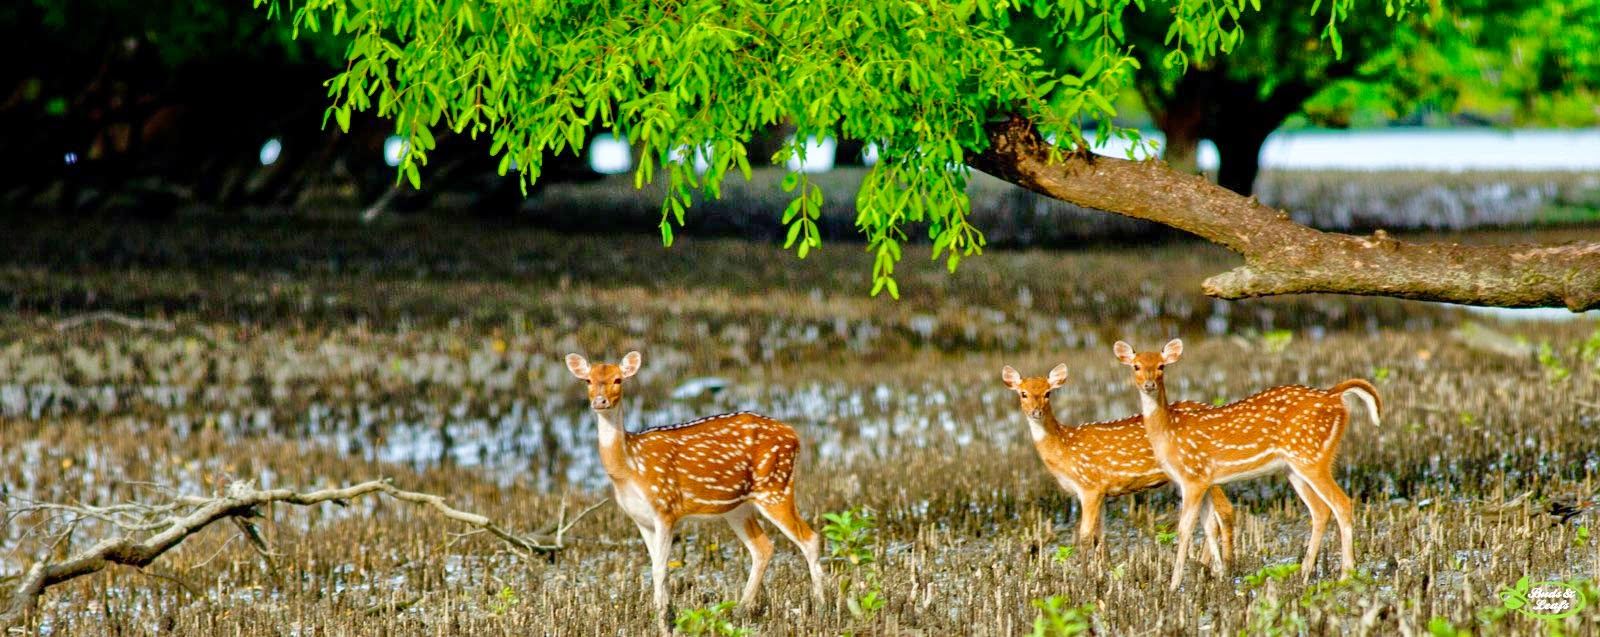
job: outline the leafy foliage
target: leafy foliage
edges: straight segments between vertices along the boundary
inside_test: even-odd
[[[1058,564],[1064,564],[1070,561],[1076,551],[1076,547],[1065,545],[1058,545],[1052,557],[1052,561]]]
[[[674,628],[685,635],[696,636],[729,637],[742,637],[751,634],[750,630],[739,627],[728,619],[738,604],[732,601],[725,601],[709,607],[692,609],[680,613],[674,620]]]
[[[1028,633],[1029,637],[1072,637],[1080,635],[1093,634],[1092,617],[1095,608],[1094,604],[1070,605],[1066,598],[1060,595],[1040,600],[1032,600],[1032,605],[1039,609],[1040,613],[1035,619],[1032,632]]]
[[[877,542],[875,522],[870,513],[858,507],[845,511],[824,514],[825,524],[823,532],[829,541],[832,558],[849,563],[846,572],[839,581],[839,591],[853,617],[859,621],[870,623],[885,604],[878,579],[875,554]]]
[[[1268,331],[1261,335],[1261,347],[1263,351],[1272,354],[1281,354],[1285,352],[1292,343],[1294,338],[1293,330],[1281,329]]]
[[[796,139],[847,138],[874,143],[880,156],[857,193],[858,225],[874,255],[873,292],[899,296],[893,275],[913,226],[924,226],[934,257],[953,270],[964,256],[981,253],[985,237],[967,221],[967,158],[987,148],[986,123],[1014,112],[1031,118],[1065,150],[1083,150],[1083,128],[1095,123],[1103,140],[1116,133],[1113,102],[1139,68],[1124,23],[1131,7],[1169,23],[1162,45],[1171,63],[1197,64],[1232,50],[1245,37],[1239,17],[1261,7],[1256,0],[1173,0],[1163,3],[1123,0],[905,2],[890,0],[850,3],[720,1],[560,3],[526,0],[489,3],[478,0],[309,0],[292,11],[296,32],[325,32],[348,39],[346,70],[327,82],[330,119],[345,129],[353,112],[372,110],[392,120],[411,148],[398,171],[416,188],[440,127],[490,139],[502,173],[515,171],[524,188],[538,179],[546,156],[579,151],[593,128],[613,130],[642,154],[634,173],[635,185],[666,179],[660,226],[666,244],[697,197],[716,197],[730,172],[749,176],[752,162],[743,143],[777,124],[793,125]],[[1050,36],[1090,52],[1080,73],[1045,65],[1036,51],[1007,37],[1007,28],[1018,14],[1048,21]],[[797,180],[796,204],[787,211],[792,246],[803,255],[819,245],[811,212],[820,204],[821,193]],[[1309,8],[1327,21],[1322,34],[1338,47],[1338,29],[1354,0],[1313,1]],[[804,149],[792,142],[765,161],[781,162]],[[709,160],[703,175],[686,159],[696,152]],[[252,0],[273,14],[282,10],[278,0]]]
[[[1311,627],[1333,617],[1360,617],[1375,607],[1391,603],[1377,584],[1368,576],[1356,575],[1338,580],[1323,581],[1312,586],[1297,596],[1283,596],[1278,590],[1278,583],[1299,571],[1299,564],[1286,564],[1266,567],[1246,578],[1248,588],[1256,589],[1256,598],[1251,607],[1249,629],[1240,634],[1275,636],[1307,634]]]
[[[494,614],[499,615],[504,614],[522,602],[510,586],[505,586],[489,601],[489,608]]]
[[[1260,587],[1272,580],[1282,580],[1299,571],[1301,565],[1293,563],[1284,563],[1286,564],[1268,565],[1263,567],[1256,572],[1245,576],[1246,584],[1253,588]]]

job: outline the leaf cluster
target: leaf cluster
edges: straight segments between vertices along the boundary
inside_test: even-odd
[[[1101,142],[1117,134],[1135,140],[1136,133],[1116,128],[1114,103],[1140,66],[1128,38],[1126,15],[1135,11],[1170,20],[1162,45],[1168,62],[1187,66],[1231,51],[1244,36],[1238,17],[1260,7],[1258,0],[1033,0],[873,0],[843,4],[790,0],[771,2],[703,0],[565,3],[542,0],[308,0],[290,8],[295,33],[327,32],[347,42],[345,70],[327,81],[330,120],[347,129],[352,112],[377,111],[409,143],[398,176],[418,188],[439,128],[487,139],[503,174],[514,172],[525,190],[538,179],[546,156],[580,152],[595,131],[610,131],[629,142],[639,157],[633,172],[635,187],[665,179],[660,228],[667,245],[697,198],[719,198],[724,179],[734,172],[748,179],[754,162],[781,163],[803,152],[805,139],[851,139],[873,144],[879,157],[856,194],[857,225],[873,255],[872,291],[899,297],[894,272],[916,227],[931,245],[931,256],[953,271],[963,257],[981,253],[986,240],[969,221],[968,160],[988,148],[987,124],[1015,113],[1028,117],[1063,151],[1086,151],[1084,129],[1098,127]],[[784,213],[789,245],[803,256],[821,245],[816,223],[822,192],[798,177],[784,184],[795,197]],[[1011,39],[1007,30],[1020,15],[1044,22],[1049,40],[1086,51],[1086,65],[1072,73],[1044,62],[1038,49]],[[771,157],[750,158],[745,143],[776,126],[793,127],[793,140]],[[1312,0],[1311,10],[1327,18],[1323,36],[1334,42],[1353,0]],[[285,10],[278,0],[252,0],[273,16]]]

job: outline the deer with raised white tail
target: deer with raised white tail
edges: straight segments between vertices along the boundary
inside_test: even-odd
[[[1071,493],[1079,500],[1081,511],[1076,543],[1081,550],[1092,553],[1096,562],[1104,559],[1102,512],[1103,498],[1134,493],[1166,484],[1169,480],[1156,461],[1139,415],[1114,421],[1089,423],[1070,427],[1058,422],[1050,403],[1052,393],[1064,384],[1068,373],[1067,365],[1061,364],[1052,369],[1047,377],[1022,378],[1015,368],[1006,365],[1001,373],[1005,385],[1019,396],[1035,447],[1047,470],[1063,489]],[[1211,514],[1205,518],[1205,533],[1212,557],[1224,570],[1231,561],[1234,510],[1219,487],[1211,489]],[[1207,404],[1185,401],[1172,404],[1170,409],[1186,411],[1205,409]]]
[[[1365,403],[1374,425],[1379,423],[1380,400],[1376,390],[1367,380],[1349,379],[1327,390],[1294,385],[1273,387],[1226,406],[1192,412],[1174,411],[1167,407],[1163,368],[1180,360],[1183,342],[1174,338],[1158,353],[1137,353],[1126,342],[1115,342],[1114,351],[1120,362],[1133,368],[1133,381],[1139,392],[1146,434],[1161,468],[1179,489],[1182,499],[1177,539],[1177,554],[1170,589],[1180,587],[1192,531],[1206,504],[1202,494],[1214,485],[1271,473],[1288,472],[1291,485],[1312,514],[1312,531],[1302,569],[1308,579],[1315,563],[1329,512],[1337,519],[1341,540],[1341,573],[1347,575],[1354,571],[1351,500],[1333,479],[1334,466],[1340,441],[1347,428],[1351,409],[1344,399],[1353,396]]]
[[[721,518],[729,524],[751,554],[753,563],[740,603],[747,606],[754,601],[774,547],[756,519],[763,516],[799,546],[809,566],[815,598],[822,600],[824,576],[820,566],[822,539],[799,515],[794,499],[795,462],[801,441],[792,426],[752,412],[723,414],[632,433],[625,431],[621,408],[623,380],[638,373],[642,357],[637,351],[628,353],[619,364],[590,364],[580,354],[569,354],[565,360],[571,373],[587,383],[589,403],[598,418],[600,459],[613,484],[617,503],[638,527],[651,557],[655,605],[660,626],[665,631],[669,612],[667,574],[674,527],[681,520],[700,517]]]

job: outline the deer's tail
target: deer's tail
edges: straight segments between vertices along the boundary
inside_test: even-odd
[[[1381,425],[1380,414],[1381,400],[1375,387],[1368,381],[1361,379],[1349,379],[1338,384],[1328,390],[1332,394],[1339,395],[1343,398],[1353,394],[1362,400],[1366,405],[1374,425]]]

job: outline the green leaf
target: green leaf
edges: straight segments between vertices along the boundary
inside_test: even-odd
[[[334,113],[336,122],[342,132],[349,133],[351,115],[349,106],[347,105],[342,107],[335,109]]]
[[[413,189],[420,190],[421,184],[420,174],[416,162],[412,161],[408,161],[404,163],[402,170]]]

